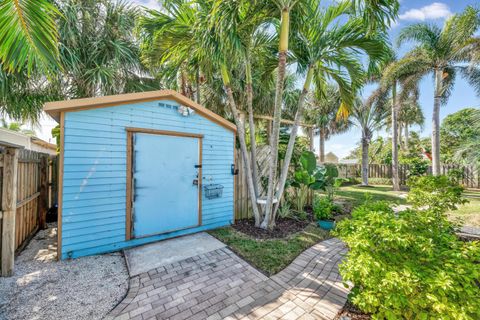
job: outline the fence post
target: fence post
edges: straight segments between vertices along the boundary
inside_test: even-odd
[[[3,217],[2,234],[1,263],[1,276],[13,276],[15,245],[15,222],[17,198],[17,182],[18,160],[18,149],[10,147],[6,147],[3,159],[4,164],[3,169],[2,205]]]
[[[39,229],[41,230],[46,228],[46,215],[48,208],[48,156],[42,156],[40,160],[40,166],[39,170],[40,178],[40,192],[38,209]]]

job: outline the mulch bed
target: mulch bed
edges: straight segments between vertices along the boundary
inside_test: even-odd
[[[354,305],[349,301],[348,300],[343,308],[335,318],[335,320],[342,320],[346,319],[353,320],[369,320],[371,319],[370,315],[366,314],[362,312]]]
[[[240,232],[255,238],[260,239],[265,239],[284,238],[292,234],[303,230],[310,223],[310,219],[304,220],[300,220],[285,218],[276,218],[276,225],[273,230],[266,230],[259,228],[255,227],[253,219],[246,219],[237,221],[233,224],[233,228]]]

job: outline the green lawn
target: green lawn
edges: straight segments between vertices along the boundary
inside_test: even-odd
[[[355,206],[365,202],[365,193],[369,193],[373,200],[384,200],[399,204],[408,204],[406,200],[402,195],[406,195],[406,192],[394,192],[391,186],[377,185],[368,188],[353,186],[342,187],[336,194],[337,199],[345,200],[350,202]],[[480,192],[476,191],[466,191],[465,196],[470,202],[459,207],[458,210],[452,211],[448,213],[451,218],[460,218],[464,223],[466,225],[480,226]]]
[[[400,196],[407,194],[404,192],[394,192],[391,186],[385,186],[376,185],[369,187],[349,186],[341,187],[336,193],[336,198],[345,200],[352,203],[354,207],[364,203],[366,194],[367,193],[370,195],[373,201],[387,201],[399,204],[406,204],[405,198]]]
[[[303,251],[318,242],[326,239],[330,237],[329,232],[323,230],[312,224],[303,231],[291,235],[287,238],[283,239],[274,239],[262,240],[254,239],[244,234],[237,231],[233,227],[228,227],[210,231],[210,234],[227,244],[232,250],[256,267],[269,275],[275,274],[283,269],[288,265]]]
[[[232,250],[256,267],[269,275],[275,274],[280,271],[293,261],[299,254],[309,247],[320,241],[324,240],[330,237],[330,233],[321,229],[314,224],[310,224],[304,231],[293,234],[284,239],[274,239],[262,240],[256,239],[237,231],[231,227],[221,228],[216,230],[210,231],[210,234],[227,244]],[[362,204],[365,200],[365,193],[369,193],[373,201],[383,200],[398,204],[408,204],[405,198],[406,192],[394,192],[390,186],[376,185],[369,188],[364,188],[356,186],[347,186],[340,188],[336,194],[336,199],[350,202],[354,206]],[[467,225],[480,226],[480,192],[469,192],[464,193],[471,202],[460,207],[459,210],[448,213],[453,218],[461,217]]]

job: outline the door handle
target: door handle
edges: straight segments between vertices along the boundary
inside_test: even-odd
[[[192,184],[198,186],[199,182],[198,178],[195,179],[194,178]]]

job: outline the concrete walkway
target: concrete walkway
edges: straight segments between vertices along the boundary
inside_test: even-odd
[[[333,319],[345,304],[348,291],[342,284],[337,265],[347,251],[339,239],[328,239],[306,250],[281,272],[269,278],[258,271],[227,248],[222,248],[148,271],[130,279],[130,289],[126,298],[108,315],[106,319],[282,319]]]

